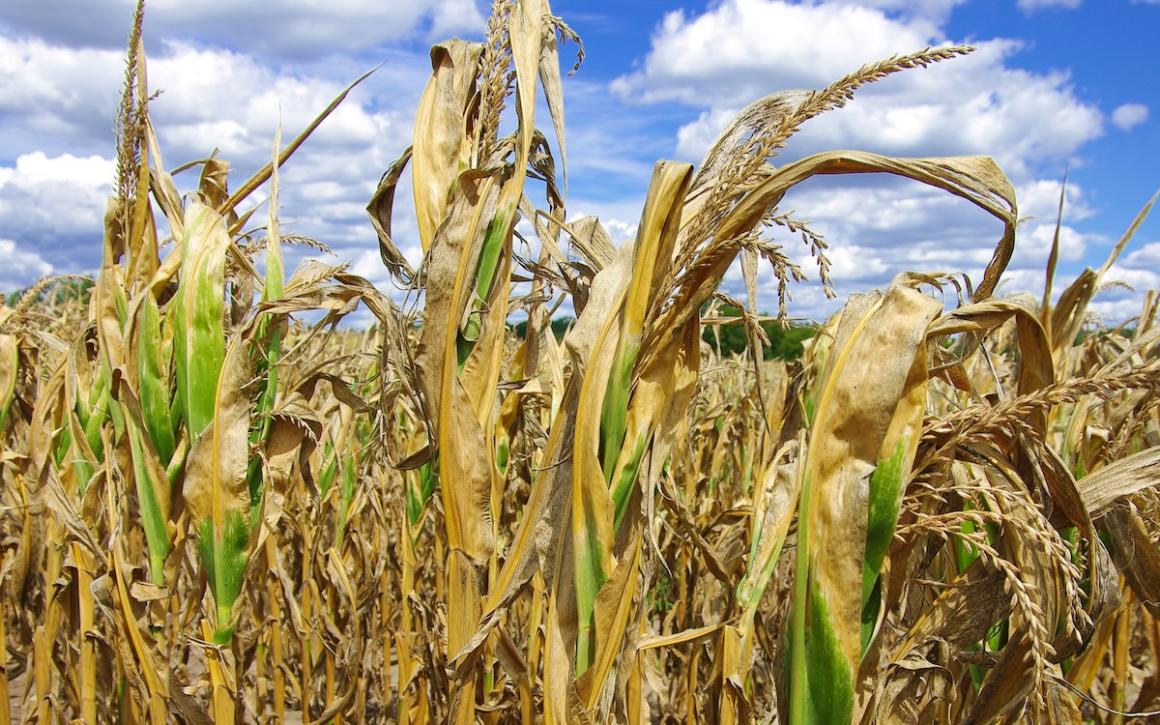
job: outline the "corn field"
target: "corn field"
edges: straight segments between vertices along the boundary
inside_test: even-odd
[[[0,309],[0,723],[456,722],[1113,723],[1160,714],[1160,331],[1154,290],[1134,320],[1115,328],[1093,322],[1087,307],[1153,203],[1149,201],[1100,268],[1054,286],[1058,239],[1046,264],[1044,295],[994,295],[1019,237],[1015,189],[989,157],[897,158],[856,151],[828,151],[783,164],[774,160],[810,118],[842,108],[864,84],[970,53],[968,46],[927,49],[866,66],[820,90],[780,92],[753,102],[721,135],[700,164],[656,163],[634,239],[618,247],[596,218],[569,216],[561,52],[581,41],[544,0],[495,0],[484,41],[435,44],[411,144],[385,173],[367,207],[382,261],[405,294],[389,296],[342,266],[309,260],[288,272],[283,248],[303,240],[279,232],[279,169],[347,93],[289,143],[273,138],[269,165],[240,183],[217,155],[167,171],[151,118],[140,3],[133,18],[116,130],[117,175],[105,218],[102,267],[90,282],[50,277]],[[832,295],[826,241],[780,204],[799,182],[831,174],[893,174],[962,198],[1003,230],[981,278],[925,270],[899,275],[887,289],[851,296],[794,361],[765,360],[757,280],[776,278],[782,322],[795,286],[816,284]],[[395,206],[413,203],[424,260],[414,269],[392,240]],[[721,324],[744,328],[749,351],[721,357],[702,338]],[[741,267],[748,299],[732,299],[718,289],[731,266]],[[561,308],[577,317],[560,340],[550,326]],[[407,173],[414,200],[395,197]],[[179,194],[176,174],[197,191]]]

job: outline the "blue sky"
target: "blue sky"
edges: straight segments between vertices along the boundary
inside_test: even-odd
[[[866,62],[929,45],[970,42],[979,48],[972,56],[895,76],[867,89],[849,106],[811,122],[786,151],[783,160],[830,148],[857,148],[904,156],[990,154],[1016,183],[1023,223],[1003,293],[1040,290],[1063,170],[1071,167],[1060,282],[1102,262],[1107,251],[1160,182],[1160,95],[1153,44],[1160,28],[1160,3],[1125,0],[892,0],[661,2],[568,2],[552,6],[586,41],[587,61],[565,84],[569,155],[569,214],[597,214],[618,242],[632,236],[653,162],[664,157],[696,162],[731,116],[761,95],[785,89],[820,87]],[[341,86],[367,68],[385,62],[285,168],[282,213],[287,229],[325,241],[359,273],[388,286],[363,208],[381,173],[409,142],[413,108],[427,76],[427,46],[446,35],[480,36],[487,7],[472,0],[405,0],[398,2],[288,0],[281,3],[153,0],[145,14],[151,84],[164,92],[152,107],[167,167],[205,155],[215,147],[235,164],[235,184],[265,161],[280,117],[288,135],[306,123]],[[0,11],[0,291],[26,284],[42,274],[91,271],[99,261],[101,219],[112,176],[111,121],[122,73],[121,49],[131,10],[129,0],[91,0],[80,14],[74,0],[8,0]],[[900,270],[966,272],[976,279],[999,235],[994,223],[963,202],[888,178],[808,182],[783,202],[830,241],[840,296],[885,284]],[[1113,286],[1099,296],[1096,311],[1115,323],[1137,312],[1142,290],[1160,288],[1160,215],[1144,225],[1111,277],[1132,286]],[[818,318],[833,310],[814,280],[797,289],[790,313]],[[401,209],[397,235],[406,253],[418,257],[412,213]],[[762,281],[761,305],[773,305],[773,280]],[[806,250],[793,239],[780,240],[798,259]],[[729,274],[725,290],[740,292],[740,274]],[[572,45],[561,52],[570,65]]]

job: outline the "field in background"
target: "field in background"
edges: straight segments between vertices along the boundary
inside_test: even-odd
[[[179,195],[150,121],[139,4],[134,20],[117,129],[117,187],[106,214],[101,270],[94,280],[50,279],[4,301],[0,315],[0,722],[785,722],[1114,722],[1160,708],[1160,339],[1156,291],[1147,292],[1138,317],[1115,330],[1091,323],[1087,307],[1153,202],[1147,203],[1103,265],[1053,293],[1055,245],[1042,297],[993,296],[1017,242],[1018,203],[1006,175],[987,157],[901,159],[860,152],[824,152],[778,167],[773,160],[804,122],[844,105],[863,84],[969,53],[969,48],[928,49],[864,67],[818,91],[778,93],[756,101],[735,118],[700,165],[657,163],[634,242],[618,249],[595,217],[568,220],[560,47],[580,40],[543,0],[496,0],[485,41],[436,44],[412,144],[386,172],[367,208],[385,267],[413,293],[400,305],[342,266],[308,262],[287,274],[279,225],[278,169],[346,94],[289,143],[274,138],[270,165],[239,184],[216,155],[179,170],[199,177],[195,194]],[[817,329],[788,326],[786,301],[796,284],[830,285],[827,242],[778,205],[789,188],[818,174],[892,173],[964,198],[1004,227],[982,278],[915,272],[898,276],[888,289],[855,296]],[[425,260],[414,270],[392,241],[392,213],[413,202]],[[778,280],[780,309],[759,316],[755,294],[759,275]],[[718,285],[733,264],[741,265],[748,299],[724,296]],[[804,243],[816,266],[806,274],[785,250]],[[362,331],[341,322],[363,308],[375,323]],[[270,197],[257,211],[238,209],[259,188]],[[402,175],[410,173],[414,199],[394,198]],[[520,218],[535,226],[534,245],[513,232]],[[552,321],[565,302],[577,319]]]

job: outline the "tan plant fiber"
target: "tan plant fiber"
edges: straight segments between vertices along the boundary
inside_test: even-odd
[[[1089,305],[1156,198],[1148,202],[1100,269],[1084,272],[1052,301],[1056,248],[1045,262],[1048,295],[995,296],[1020,234],[1014,187],[989,157],[897,158],[853,150],[827,151],[781,165],[774,160],[810,118],[841,109],[864,84],[970,53],[969,47],[932,48],[865,66],[824,89],[773,93],[744,109],[698,164],[656,163],[634,239],[618,247],[597,218],[569,215],[561,50],[581,41],[544,0],[495,0],[484,40],[437,42],[410,145],[384,173],[367,209],[385,267],[409,293],[400,304],[340,264],[282,265],[286,244],[326,250],[326,242],[285,233],[279,223],[279,169],[347,95],[348,88],[287,145],[277,133],[268,166],[237,184],[219,156],[167,170],[151,120],[140,3],[132,20],[124,94],[116,120],[116,182],[106,217],[98,275],[41,280],[0,309],[0,722],[444,722],[1115,723],[1160,716],[1160,338],[1153,290],[1137,317],[1115,328],[1091,318]],[[961,197],[1003,227],[980,279],[933,270],[902,273],[885,289],[851,296],[791,360],[769,358],[795,286],[812,283],[835,295],[825,239],[784,205],[794,186],[822,174],[892,174]],[[394,243],[396,205],[414,205],[423,260],[413,267]],[[780,308],[769,316],[756,307],[762,275],[776,281]],[[719,288],[735,263],[747,289],[734,300]],[[742,353],[720,352],[731,324],[745,333]],[[249,196],[262,188],[269,201],[258,222]],[[799,266],[788,244],[804,244],[814,262]],[[563,330],[552,322],[562,308],[576,314]],[[408,174],[412,198],[395,199]],[[344,319],[366,309],[369,326]]]

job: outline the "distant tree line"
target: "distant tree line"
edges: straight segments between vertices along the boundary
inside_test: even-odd
[[[803,342],[813,337],[817,330],[815,325],[792,324],[785,328],[772,320],[760,323],[770,342],[763,352],[764,359],[796,360],[803,354]],[[734,324],[706,326],[702,335],[703,340],[717,353],[725,356],[748,351],[748,342],[743,325],[739,322]],[[551,328],[557,341],[561,341],[566,331],[576,321],[570,316],[561,316],[551,320]],[[527,320],[511,325],[513,333],[522,339],[526,336]],[[734,308],[726,306],[718,309],[716,314],[727,317],[739,316],[740,312]]]
[[[796,360],[804,353],[803,343],[814,336],[818,329],[816,325],[802,324],[791,324],[784,328],[779,323],[770,320],[759,323],[769,340],[769,345],[763,349],[763,359]],[[720,355],[727,356],[748,351],[748,341],[744,325],[740,321],[732,324],[706,326],[702,333],[703,340]],[[740,310],[730,306],[722,306],[717,309],[716,314],[723,317],[740,317]]]
[[[39,304],[54,305],[61,304],[69,300],[78,300],[84,303],[88,303],[94,280],[86,278],[71,278],[62,280],[48,286],[38,294],[36,300]],[[5,306],[14,307],[33,287],[28,287],[13,291],[6,295],[2,295]]]
[[[557,342],[562,341],[564,335],[568,329],[576,320],[570,316],[563,316],[552,319],[550,325]],[[522,339],[526,336],[527,324],[527,320],[523,320],[511,326],[512,332]]]

